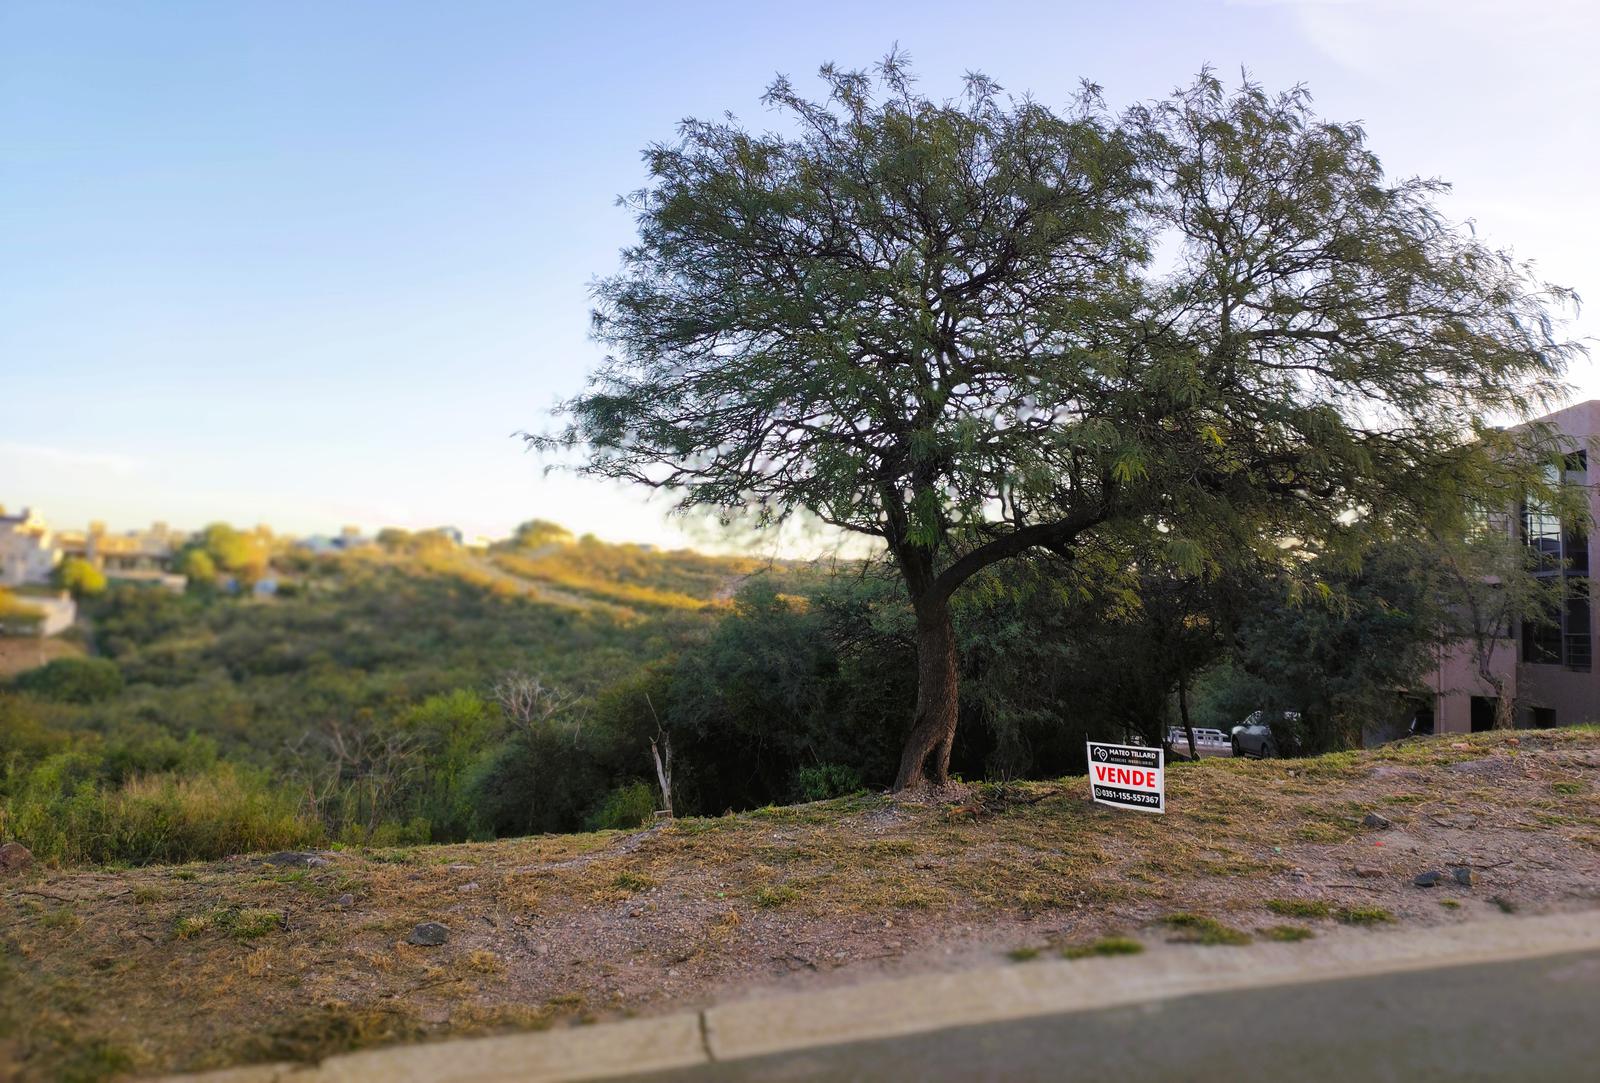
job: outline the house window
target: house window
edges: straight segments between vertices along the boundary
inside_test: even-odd
[[[1542,707],[1532,707],[1531,712],[1531,727],[1540,729],[1553,728],[1557,725],[1556,712],[1554,708]]]
[[[1497,701],[1497,697],[1472,696],[1470,706],[1470,723],[1472,732],[1483,732],[1493,729],[1494,723],[1494,717]]]

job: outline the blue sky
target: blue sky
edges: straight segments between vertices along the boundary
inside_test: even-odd
[[[753,125],[767,123],[758,95],[779,71],[805,84],[822,60],[864,67],[898,41],[931,93],[953,91],[968,68],[1058,104],[1086,77],[1102,84],[1113,107],[1161,94],[1209,62],[1226,74],[1245,66],[1270,87],[1307,82],[1324,116],[1363,120],[1391,172],[1437,175],[1456,183],[1447,208],[1583,294],[1600,296],[1600,64],[1600,20],[1587,2],[1477,3],[1472,0],[1362,0],[1157,3],[429,3],[0,2],[0,504],[38,506],[61,527],[99,517],[121,528],[160,519],[188,527],[219,519],[295,532],[455,523],[470,533],[498,534],[535,515],[615,539],[673,543],[686,535],[636,492],[564,477],[548,478],[510,433],[544,426],[550,405],[579,388],[599,349],[587,340],[587,283],[611,270],[632,226],[613,200],[643,181],[640,148],[671,135],[681,117],[732,111]],[[1586,362],[1572,373],[1578,398],[1600,396],[1600,379]]]

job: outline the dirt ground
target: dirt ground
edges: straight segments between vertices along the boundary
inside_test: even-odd
[[[206,864],[127,870],[35,870],[0,885],[0,1079],[90,1078],[317,1056],[362,1045],[577,1022],[698,1006],[739,993],[789,989],[1088,950],[1113,934],[1140,942],[1304,938],[1343,922],[1387,935],[1498,911],[1536,913],[1600,906],[1600,729],[1586,728],[1411,740],[1373,752],[1262,762],[1215,759],[1170,765],[1166,817],[1093,806],[1083,778],[975,789],[911,801],[872,795],[709,819],[684,819],[633,835],[612,832],[449,846],[325,853],[316,867],[268,865],[259,855]],[[415,925],[433,920],[449,928],[442,946],[408,944]],[[1415,887],[1415,876],[1443,872],[1437,887]]]
[[[43,665],[57,658],[64,657],[81,656],[85,653],[83,647],[77,643],[55,637],[19,636],[0,636],[0,681],[29,669]]]

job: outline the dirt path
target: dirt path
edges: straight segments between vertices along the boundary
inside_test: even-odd
[[[1086,946],[1115,932],[1149,944],[1171,938],[1216,942],[1310,936],[1343,923],[1386,935],[1508,911],[1547,912],[1600,906],[1600,731],[1591,728],[1413,741],[1381,750],[1302,761],[1213,760],[1170,767],[1168,816],[1135,815],[1088,804],[1082,779],[988,790],[968,806],[892,801],[879,795],[709,819],[688,819],[644,833],[555,836],[470,845],[330,854],[318,868],[279,868],[248,857],[181,868],[37,873],[0,891],[0,1007],[24,1078],[52,1078],[91,1057],[143,1071],[313,1056],[352,1046],[693,1007],[741,991],[825,986],[885,974],[914,974]],[[450,929],[442,947],[407,944],[413,926],[432,920]],[[1414,887],[1413,877],[1432,870],[1445,874],[1437,887]],[[1390,826],[1365,826],[1370,811]]]

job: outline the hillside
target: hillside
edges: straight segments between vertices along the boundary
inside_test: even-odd
[[[270,579],[277,593],[259,596],[198,582],[185,594],[121,585],[83,603],[83,634],[74,640],[0,639],[0,840],[21,839],[51,863],[170,861],[218,857],[237,850],[347,842],[434,842],[596,826],[634,826],[652,810],[616,805],[648,770],[645,743],[583,727],[583,712],[596,695],[703,639],[729,607],[718,600],[757,574],[792,578],[799,569],[571,538],[540,546],[527,576],[431,535],[407,535],[390,545],[320,556],[284,549],[254,575]],[[516,730],[494,690],[509,679],[535,682],[572,715]],[[551,759],[541,741],[579,759],[568,791],[535,810],[525,799],[524,766]],[[512,544],[494,558],[516,562],[524,551]]]
[[[689,1007],[746,987],[832,982],[1055,952],[1137,950],[1138,943],[1173,937],[1211,942],[1312,937],[1335,921],[1386,930],[1463,921],[1488,913],[1586,908],[1600,903],[1600,730],[1588,728],[1430,739],[1307,760],[1215,761],[1171,766],[1167,817],[1122,813],[1086,803],[1084,779],[985,787],[916,803],[872,794],[709,819],[683,819],[636,833],[607,832],[431,847],[327,851],[306,867],[265,862],[260,855],[176,867],[68,872],[36,869],[0,887],[0,1047],[25,1079],[78,1078],[317,1056],[356,1046]],[[443,946],[408,944],[414,926],[436,920],[449,928]],[[1412,878],[1431,869],[1447,873],[1441,886],[1417,888]],[[1454,866],[1471,869],[1470,887],[1450,877]],[[1363,824],[1370,811],[1392,821],[1388,828]]]

